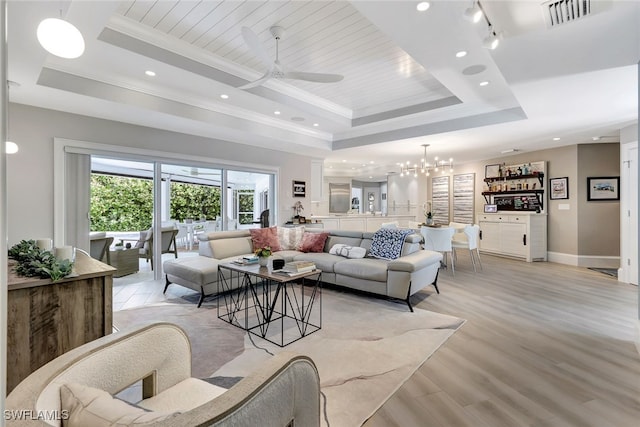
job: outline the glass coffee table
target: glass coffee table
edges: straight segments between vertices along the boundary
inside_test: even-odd
[[[241,265],[233,263],[223,263],[218,266],[218,287],[219,301],[217,311],[218,318],[281,347],[288,345],[320,329],[322,322],[322,309],[321,270],[315,270],[294,275],[287,275],[259,265]]]

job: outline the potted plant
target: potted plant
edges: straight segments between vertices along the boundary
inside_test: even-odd
[[[433,217],[431,209],[431,203],[426,201],[423,205],[423,210],[425,217],[425,225],[429,226],[433,225]]]
[[[259,248],[254,251],[255,255],[259,258],[259,265],[263,266],[267,266],[269,257],[273,254],[270,247],[262,247],[260,248]]]

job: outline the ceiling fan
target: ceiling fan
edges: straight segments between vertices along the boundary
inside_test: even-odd
[[[279,61],[278,43],[284,34],[284,28],[279,26],[271,26],[270,31],[276,41],[276,53],[275,60],[272,61],[255,33],[247,27],[242,27],[242,35],[245,42],[254,55],[255,55],[268,67],[268,71],[261,77],[254,81],[239,87],[239,89],[248,89],[259,86],[270,79],[290,79],[307,81],[319,83],[331,83],[341,81],[344,77],[338,74],[332,74],[316,73],[296,71],[287,71]]]

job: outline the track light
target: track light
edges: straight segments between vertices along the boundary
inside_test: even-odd
[[[500,40],[499,34],[495,34],[497,33],[490,27],[489,28],[490,34],[483,41],[483,46],[484,48],[493,50],[497,48],[499,44]]]
[[[480,21],[483,15],[483,12],[479,4],[480,3],[474,2],[474,4],[470,7],[465,10],[464,15],[465,19],[466,19],[474,23],[476,23]]]

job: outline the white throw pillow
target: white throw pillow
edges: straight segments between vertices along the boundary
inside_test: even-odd
[[[297,249],[301,242],[305,231],[305,226],[300,226],[298,227],[277,227],[277,235],[281,250],[297,250]]]
[[[95,427],[110,426],[114,427],[127,426],[139,426],[152,425],[156,422],[168,419],[175,416],[177,412],[154,412],[133,406],[121,400],[113,398],[110,394],[105,391],[75,383],[71,383],[60,386],[61,409],[67,413],[69,418],[63,421],[63,427]]]
[[[361,247],[357,247],[351,246],[344,244],[334,244],[328,253],[345,257],[352,259],[364,258],[366,254],[366,249]]]

